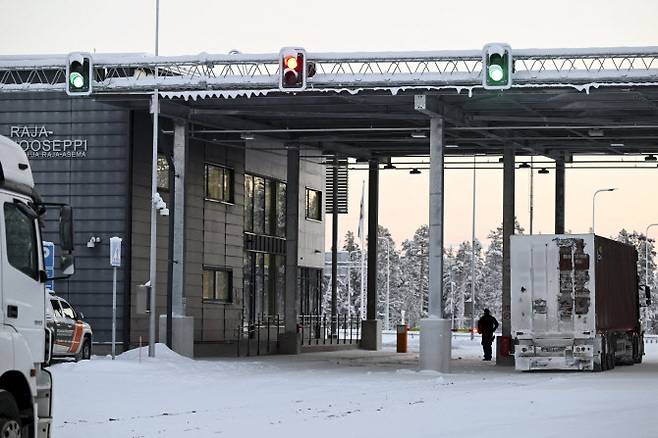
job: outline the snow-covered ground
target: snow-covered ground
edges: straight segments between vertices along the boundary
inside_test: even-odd
[[[451,437],[464,436],[511,437],[658,437],[658,344],[648,344],[644,364],[619,368],[603,373],[520,373],[482,361],[479,340],[460,335],[453,342],[452,374],[417,372],[417,339],[410,339],[410,354],[395,354],[394,335],[385,335],[383,352],[350,351],[237,359],[193,360],[180,357],[158,344],[157,359],[139,359],[137,349],[127,352],[113,361],[105,357],[95,357],[88,362],[58,364],[52,367],[54,378],[54,438],[99,437],[301,437]]]

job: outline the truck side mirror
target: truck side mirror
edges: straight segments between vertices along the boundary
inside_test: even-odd
[[[62,206],[60,212],[59,230],[60,234],[60,244],[61,248],[65,251],[74,251],[73,221],[73,217],[72,208],[69,206]]]
[[[644,288],[646,303],[647,307],[651,305],[651,293],[650,286],[646,285],[645,284]]]

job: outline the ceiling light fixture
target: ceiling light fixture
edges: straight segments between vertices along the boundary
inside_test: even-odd
[[[417,168],[413,168],[409,173],[413,175],[421,174],[421,171]]]
[[[418,130],[411,132],[411,137],[417,139],[422,139],[427,138],[427,134],[424,131]]]
[[[548,169],[544,168],[541,168],[538,172],[538,174],[549,174],[549,173]]]
[[[242,140],[254,140],[255,137],[254,136],[252,133],[242,133],[240,137],[241,137]]]
[[[523,169],[532,167],[526,162],[524,162],[519,165],[519,169]]]

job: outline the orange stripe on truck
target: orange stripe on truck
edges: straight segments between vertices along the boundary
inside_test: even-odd
[[[70,354],[71,353],[76,353],[80,345],[80,341],[82,336],[83,330],[83,324],[80,322],[76,322],[74,326],[74,328],[71,345],[69,349]]]

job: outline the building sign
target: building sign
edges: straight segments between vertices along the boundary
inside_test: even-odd
[[[87,158],[88,146],[86,139],[54,139],[54,131],[48,130],[45,126],[33,125],[31,126],[25,125],[10,126],[10,138],[22,147],[29,159],[70,159]]]

